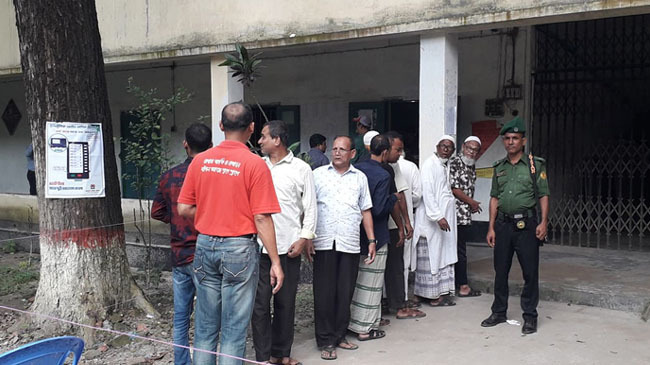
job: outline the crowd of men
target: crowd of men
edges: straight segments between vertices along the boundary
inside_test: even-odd
[[[482,295],[468,285],[466,249],[472,214],[481,211],[480,203],[474,199],[475,162],[482,146],[479,137],[467,137],[457,155],[455,138],[445,134],[436,141],[436,153],[417,166],[404,158],[404,138],[397,132],[372,132],[369,117],[356,117],[357,137],[339,136],[332,141],[331,161],[326,157],[327,139],[318,133],[311,136],[308,163],[300,159],[288,149],[288,126],[278,119],[264,124],[259,142],[262,158],[249,151],[246,143],[254,133],[253,113],[248,105],[234,102],[224,107],[219,125],[226,139],[212,148],[210,128],[198,123],[186,129],[184,147],[189,158],[163,175],[153,204],[152,217],[171,224],[174,304],[173,336],[175,347],[175,364],[190,364],[189,325],[196,295],[194,347],[194,364],[214,364],[219,344],[219,364],[241,364],[245,353],[247,329],[251,322],[256,360],[273,364],[301,364],[290,355],[293,342],[295,303],[303,254],[313,265],[315,339],[323,360],[337,359],[337,349],[354,350],[360,346],[348,340],[350,333],[360,342],[386,337],[385,327],[391,320],[381,317],[394,313],[396,319],[423,318],[426,314],[417,308],[424,304],[434,307],[454,306],[456,298]],[[496,163],[490,205],[490,227],[486,241],[495,249],[496,293],[491,316],[480,324],[487,327],[506,321],[507,279],[513,253],[517,252],[527,282],[522,297],[526,333],[536,332],[538,241],[545,237],[548,206],[548,188],[543,160],[524,157],[525,127],[518,117],[501,130],[508,157]],[[531,199],[530,183],[521,184],[528,167],[536,164],[538,172],[528,177],[536,187]],[[414,298],[408,299],[408,271],[415,271]],[[542,215],[539,225],[534,211],[539,199]],[[516,188],[519,195],[513,200],[511,194]]]

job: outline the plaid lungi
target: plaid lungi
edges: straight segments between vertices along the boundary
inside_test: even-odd
[[[388,245],[385,245],[377,251],[375,260],[372,264],[368,265],[363,261],[368,257],[364,256],[360,257],[359,269],[354,293],[351,304],[351,314],[348,329],[358,334],[367,333],[373,329],[378,329],[381,318],[381,305],[382,291],[384,280],[384,274],[388,250],[387,252]]]
[[[428,249],[427,239],[421,236],[417,243],[417,267],[415,275],[415,281],[414,294],[418,296],[430,299],[438,299],[441,295],[452,294],[455,292],[454,264],[448,265],[441,269],[439,269],[437,274],[432,274]]]

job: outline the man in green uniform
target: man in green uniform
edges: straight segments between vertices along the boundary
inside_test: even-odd
[[[371,120],[368,116],[363,115],[353,119],[356,123],[356,131],[357,135],[354,137],[354,141],[356,153],[354,158],[351,161],[352,165],[369,159],[370,155],[364,144],[364,135],[370,130],[372,125]]]
[[[517,117],[503,126],[500,132],[507,153],[507,157],[495,163],[489,207],[490,218],[487,239],[488,245],[494,249],[495,288],[495,297],[491,308],[492,314],[480,324],[484,327],[490,327],[505,322],[508,302],[508,277],[512,262],[513,254],[516,253],[522,270],[525,283],[521,296],[521,305],[523,312],[524,324],[521,329],[523,334],[535,334],[537,327],[537,306],[539,299],[538,286],[539,242],[546,238],[548,221],[549,191],[544,159],[523,154],[526,142],[524,121]],[[538,222],[536,206],[538,198],[542,219]],[[536,195],[533,176],[537,186]],[[531,158],[535,163],[531,167]]]

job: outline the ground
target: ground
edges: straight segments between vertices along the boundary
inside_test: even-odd
[[[338,350],[338,364],[385,364],[397,362],[404,364],[452,363],[511,364],[536,364],[559,363],[575,364],[650,363],[650,348],[647,344],[650,324],[641,320],[639,314],[564,303],[542,301],[540,305],[539,333],[527,336],[520,335],[521,327],[515,324],[503,324],[493,328],[480,328],[480,321],[488,316],[492,296],[486,294],[477,298],[458,298],[456,307],[440,308],[423,307],[428,317],[416,320],[397,320],[390,315],[391,324],[385,327],[388,336],[383,339],[359,343],[361,349],[354,351]],[[95,344],[87,346],[80,364],[172,364],[174,360],[169,346],[107,333],[99,333]],[[156,285],[145,289],[146,294],[162,315],[159,319],[147,318],[144,314],[131,311],[117,311],[104,323],[103,327],[167,341],[171,339],[172,314],[171,277],[170,272],[162,272]],[[29,306],[36,289],[36,279],[28,272],[38,272],[38,255],[34,256],[31,266],[27,267],[28,253],[2,253],[0,257],[0,269],[4,270],[0,296],[0,304],[24,309]],[[297,298],[296,333],[293,356],[307,364],[322,363],[314,341],[311,285],[302,284]],[[15,325],[18,318],[16,314],[0,311],[0,353],[48,336],[36,330],[16,330]],[[511,297],[509,318],[521,321],[517,297]],[[249,342],[247,358],[255,358]],[[19,277],[8,268],[14,268],[25,275]],[[29,281],[11,286],[17,279]],[[136,272],[136,278],[142,283],[142,274]]]

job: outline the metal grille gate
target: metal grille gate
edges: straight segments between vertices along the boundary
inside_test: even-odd
[[[552,197],[549,236],[552,243],[577,246],[650,251],[650,203],[646,197],[650,192],[650,148],[646,139],[650,134],[650,15],[634,16],[536,26],[533,113],[533,120],[529,138],[535,154],[546,158]]]

